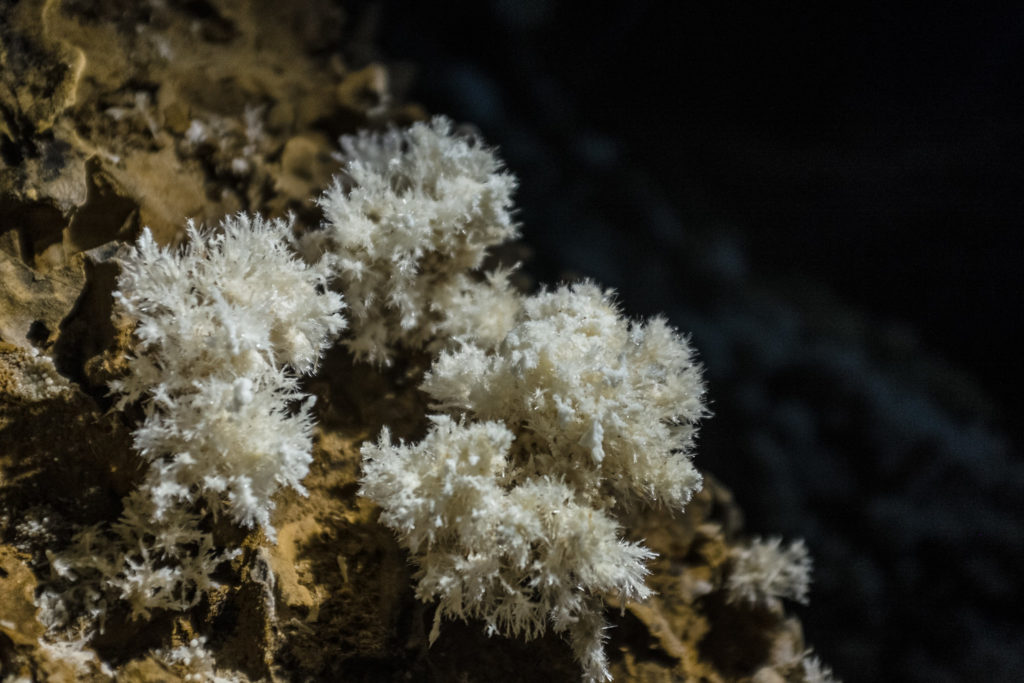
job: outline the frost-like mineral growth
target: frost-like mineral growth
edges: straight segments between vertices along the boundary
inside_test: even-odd
[[[839,679],[834,674],[831,668],[823,664],[817,656],[811,654],[808,650],[803,659],[801,665],[804,683],[839,683]]]
[[[622,319],[609,296],[590,283],[524,298],[504,339],[494,345],[465,334],[458,349],[440,353],[422,385],[437,407],[459,418],[437,415],[425,440],[413,445],[392,445],[386,430],[377,444],[365,444],[363,493],[383,506],[381,521],[395,529],[420,566],[417,594],[422,600],[439,599],[437,617],[481,618],[489,632],[531,638],[543,632],[546,624],[568,637],[587,681],[609,678],[603,643],[602,594],[617,594],[628,601],[647,598],[645,561],[653,555],[642,545],[625,541],[614,514],[634,503],[663,504],[680,511],[702,481],[689,459],[697,420],[704,414],[701,374],[685,341],[661,319],[631,324]]]
[[[436,406],[481,420],[502,420],[517,437],[511,453],[520,477],[549,475],[562,478],[590,502],[627,504],[639,500],[681,509],[702,482],[689,457],[698,420],[704,413],[701,372],[686,341],[659,317],[644,323],[626,323],[609,296],[595,285],[586,282],[525,298],[511,331],[494,350],[468,339],[458,350],[442,352],[422,384]]]
[[[417,123],[407,129],[342,137],[344,171],[318,201],[325,214],[324,229],[307,234],[302,242],[308,258],[327,252],[337,256],[339,286],[349,304],[352,330],[345,343],[358,357],[387,364],[396,348],[419,348],[437,336],[448,315],[456,311],[452,304],[476,284],[469,274],[481,266],[487,248],[515,237],[517,232],[510,213],[515,179],[504,171],[491,149],[453,133],[449,120],[439,117],[428,123]]]
[[[806,604],[808,600],[812,561],[802,540],[793,541],[788,547],[783,547],[781,538],[760,539],[755,537],[748,545],[737,547],[732,556],[732,570],[727,583],[727,590],[730,601],[766,605],[780,598],[785,598]]]
[[[139,489],[127,497],[121,519],[113,525],[93,525],[80,530],[75,536],[71,546],[59,554],[49,553],[50,566],[55,579],[68,583],[67,590],[60,592],[49,590],[42,595],[43,614],[50,628],[70,627],[74,616],[67,610],[70,603],[102,630],[105,613],[111,599],[124,601],[130,608],[132,618],[149,618],[153,609],[185,610],[197,604],[204,594],[217,587],[211,576],[218,565],[234,557],[239,551],[218,551],[211,535],[200,528],[200,516],[179,506],[169,509],[157,523],[153,520],[152,503],[144,492]]]
[[[578,503],[573,489],[552,477],[539,477],[513,487],[509,454],[514,436],[501,422],[459,424],[444,416],[436,416],[430,434],[419,444],[392,446],[386,430],[377,445],[365,446],[365,495],[385,503],[381,521],[396,530],[419,562],[417,596],[424,601],[440,598],[431,639],[436,638],[442,617],[482,618],[488,632],[531,639],[543,633],[549,623],[555,632],[567,634],[585,671],[597,673],[605,669],[600,593],[618,593],[625,599],[645,599],[649,594],[644,563],[654,555],[641,545],[622,540],[620,527],[610,515]]]
[[[112,389],[123,394],[120,406],[145,396],[146,419],[135,433],[135,447],[151,464],[144,487],[152,496],[156,520],[177,504],[204,498],[215,511],[223,509],[240,525],[260,524],[271,536],[272,495],[284,485],[300,490],[311,459],[311,401],[298,391],[297,374],[310,372],[332,338],[344,327],[341,297],[326,288],[332,273],[326,259],[309,266],[292,253],[290,224],[239,215],[225,219],[216,231],[188,228],[188,243],[180,252],[159,247],[146,231],[121,260],[122,271],[115,294],[118,312],[136,321],[138,345],[127,378],[112,384]]]
[[[9,402],[29,404],[71,395],[73,387],[68,380],[59,374],[51,358],[40,354],[34,350],[10,349],[0,350],[0,400]]]
[[[206,647],[206,638],[194,638],[188,644],[169,649],[158,650],[155,654],[157,659],[161,661],[185,682],[208,683],[241,683],[249,679],[230,671],[219,671],[213,655]]]
[[[135,322],[137,343],[126,378],[111,383],[112,390],[122,394],[119,407],[142,398],[146,417],[134,434],[134,447],[150,463],[140,487],[127,496],[119,523],[81,528],[69,548],[48,554],[54,582],[41,596],[44,618],[54,633],[102,629],[106,608],[113,600],[128,603],[132,618],[149,618],[152,610],[187,611],[217,584],[211,578],[217,566],[237,555],[237,550],[219,550],[205,524],[199,501],[215,513],[225,511],[238,525],[260,525],[269,538],[275,536],[270,521],[274,493],[285,485],[304,492],[301,482],[312,459],[312,399],[299,392],[298,375],[311,372],[330,341],[344,326],[341,296],[328,290],[331,271],[327,259],[310,266],[294,255],[290,223],[240,215],[224,219],[216,231],[188,227],[188,243],[180,250],[161,248],[145,230],[136,244],[121,255],[115,313]]]

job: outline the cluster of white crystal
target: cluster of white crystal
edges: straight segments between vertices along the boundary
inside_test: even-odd
[[[615,514],[636,501],[682,509],[702,480],[689,459],[696,421],[704,414],[701,374],[685,341],[661,320],[629,324],[620,316],[609,295],[590,283],[524,297],[503,340],[495,344],[466,334],[454,349],[441,352],[421,386],[445,414],[434,416],[430,432],[420,443],[392,445],[386,431],[377,443],[364,446],[363,493],[383,506],[381,521],[394,529],[420,565],[417,592],[421,600],[439,599],[438,617],[481,618],[490,632],[532,638],[550,628],[567,636],[587,680],[607,680],[602,595],[615,594],[632,601],[647,598],[645,562],[654,555],[642,545],[624,540]]]
[[[429,123],[417,123],[407,129],[342,137],[344,171],[318,201],[325,214],[324,229],[307,233],[302,242],[308,259],[325,252],[336,256],[339,288],[345,293],[352,329],[344,342],[358,357],[380,363],[389,363],[396,349],[419,349],[443,332],[447,317],[461,313],[451,307],[476,285],[469,274],[480,268],[487,249],[518,235],[511,216],[511,195],[516,183],[490,149],[453,133],[451,122],[439,116]]]
[[[298,375],[311,372],[328,344],[344,327],[341,296],[327,289],[332,272],[328,258],[308,265],[293,254],[290,223],[241,214],[224,219],[216,231],[189,227],[187,245],[177,251],[158,246],[147,231],[120,260],[122,269],[115,295],[118,313],[136,321],[137,348],[127,377],[110,385],[121,395],[121,405],[143,398],[147,417],[135,433],[135,448],[151,463],[144,485],[153,500],[156,519],[175,506],[203,499],[215,511],[224,510],[237,524],[259,525],[272,536],[273,494],[283,486],[303,491],[301,482],[311,461],[311,400],[298,390]]]
[[[736,547],[732,553],[731,570],[726,586],[730,601],[768,606],[782,597],[807,604],[812,568],[812,561],[802,540],[794,541],[785,548],[780,537],[766,539],[755,538],[745,545]]]

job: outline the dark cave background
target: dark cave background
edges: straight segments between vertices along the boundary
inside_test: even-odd
[[[664,313],[692,338],[704,361],[714,416],[704,426],[696,461],[734,490],[753,533],[806,538],[817,561],[811,606],[798,609],[815,650],[845,681],[1024,681],[1024,625],[1020,576],[1024,576],[1024,460],[1021,456],[1021,330],[1024,191],[1021,75],[1024,71],[1024,7],[946,2],[857,3],[765,2],[670,3],[638,0],[599,10],[596,5],[527,0],[452,1],[444,3],[349,3],[351,16],[374,33],[379,54],[352,55],[355,60],[382,59],[409,77],[411,99],[477,127],[520,178],[519,205],[524,239],[534,252],[525,269],[541,283],[585,275],[616,289],[629,315]]]

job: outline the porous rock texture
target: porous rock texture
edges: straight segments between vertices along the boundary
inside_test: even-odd
[[[309,226],[321,220],[311,200],[338,167],[331,157],[338,134],[425,118],[422,110],[401,103],[400,71],[375,62],[367,39],[373,12],[348,12],[336,2],[225,1],[165,3],[0,1],[0,413],[0,680],[73,681],[213,680],[494,681],[574,680],[579,673],[566,644],[553,635],[530,642],[485,637],[479,624],[445,623],[436,644],[427,647],[433,609],[414,600],[409,559],[377,517],[380,510],[357,494],[361,445],[388,424],[397,438],[420,439],[426,430],[426,397],[417,389],[430,358],[406,354],[385,370],[356,362],[339,346],[305,387],[317,397],[314,462],[304,483],[310,494],[282,493],[275,512],[276,545],[221,518],[208,529],[221,543],[244,549],[216,577],[222,586],[186,613],[157,612],[147,621],[132,621],[125,605],[109,604],[102,630],[86,643],[49,644],[34,596],[51,577],[47,555],[66,546],[77,526],[117,519],[122,499],[141,480],[142,466],[129,437],[142,411],[113,411],[106,383],[123,373],[132,331],[111,321],[111,295],[118,270],[111,256],[145,225],[165,245],[181,239],[185,217],[208,223],[241,209],[278,217],[292,211]],[[648,580],[658,595],[644,604],[626,603],[613,613],[608,651],[615,680],[796,681],[805,648],[799,622],[775,605],[732,605],[724,594],[731,548],[741,541],[741,515],[727,490],[709,477],[682,517],[651,509],[634,513],[630,532],[659,554]]]

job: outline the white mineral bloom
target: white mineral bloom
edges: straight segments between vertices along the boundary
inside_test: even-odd
[[[303,252],[311,259],[325,252],[337,257],[338,285],[349,305],[352,330],[345,343],[358,357],[387,364],[397,347],[418,349],[439,335],[448,317],[462,314],[450,304],[476,285],[465,276],[481,267],[487,248],[518,236],[511,215],[511,196],[516,184],[513,176],[504,172],[492,150],[453,133],[451,122],[439,116],[429,123],[417,123],[407,129],[342,137],[344,171],[318,201],[325,214],[324,229],[303,236]]]
[[[386,430],[377,444],[364,445],[363,494],[382,505],[381,521],[395,530],[419,564],[417,595],[424,600],[439,599],[434,635],[443,617],[483,619],[489,632],[533,638],[550,626],[568,638],[587,681],[607,680],[602,594],[617,594],[632,601],[647,598],[645,561],[654,556],[645,546],[624,540],[614,513],[637,502],[665,505],[680,511],[702,482],[690,459],[696,422],[705,414],[700,370],[687,343],[662,320],[631,324],[622,319],[608,294],[588,283],[522,298],[495,317],[500,325],[462,328],[453,347],[437,356],[421,387],[447,415],[434,415],[432,428],[420,443],[392,445]]]
[[[341,297],[327,288],[333,272],[327,259],[307,265],[293,253],[290,223],[241,214],[224,219],[217,230],[201,230],[189,225],[187,246],[177,251],[158,247],[147,230],[121,260],[122,271],[115,294],[118,312],[138,322],[135,332],[139,342],[128,377],[111,385],[122,394],[121,404],[144,397],[147,418],[135,433],[135,448],[152,463],[144,484],[153,501],[157,520],[177,504],[204,497],[214,510],[224,509],[239,525],[259,525],[273,537],[270,521],[274,493],[284,485],[303,492],[301,482],[311,461],[311,401],[297,390],[296,375],[311,372],[329,343],[344,328]]]
[[[812,563],[806,547],[802,540],[793,541],[788,547],[783,547],[781,538],[760,539],[755,537],[748,545],[738,547],[733,551],[731,572],[726,584],[730,601],[754,604],[768,605],[780,598],[785,598],[806,604],[808,600]]]

